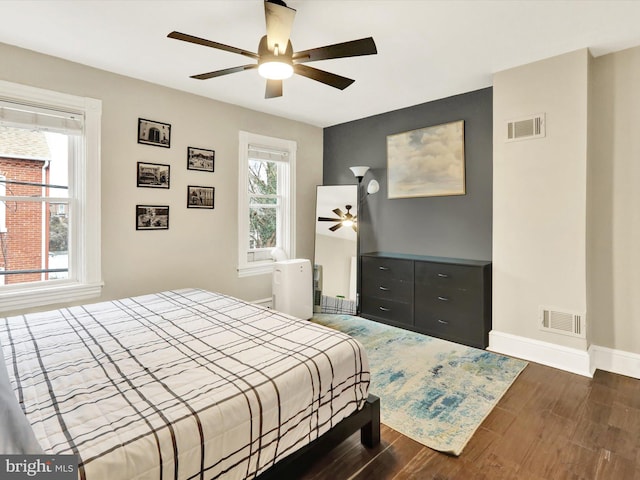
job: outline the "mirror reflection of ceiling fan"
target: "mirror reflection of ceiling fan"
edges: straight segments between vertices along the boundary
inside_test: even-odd
[[[318,221],[327,221],[336,222],[336,225],[330,226],[328,230],[335,231],[344,226],[347,227],[351,227],[355,231],[357,231],[357,216],[352,215],[350,211],[352,207],[351,205],[345,205],[346,213],[339,208],[331,210],[340,218],[318,217]]]
[[[191,76],[191,78],[203,80],[256,68],[261,76],[267,79],[265,98],[282,97],[283,79],[289,78],[294,73],[342,90],[352,84],[355,80],[305,65],[306,62],[376,54],[377,48],[372,37],[294,52],[290,39],[290,35],[296,10],[288,7],[282,0],[266,0],[264,3],[266,27],[266,35],[260,40],[257,54],[249,51],[176,31],[171,32],[167,37],[245,56],[258,62]]]

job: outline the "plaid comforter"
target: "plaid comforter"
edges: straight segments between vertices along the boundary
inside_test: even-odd
[[[362,346],[350,336],[220,294],[194,289],[187,289],[0,319],[0,340],[14,391],[45,453],[79,455],[79,474],[82,479],[132,479],[252,478],[299,448],[311,442],[364,404],[369,386],[369,367]]]

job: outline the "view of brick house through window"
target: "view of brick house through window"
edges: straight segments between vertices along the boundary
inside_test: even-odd
[[[8,126],[0,126],[0,285],[5,285],[68,278],[68,250],[69,246],[68,217],[69,210],[67,170],[69,135]]]

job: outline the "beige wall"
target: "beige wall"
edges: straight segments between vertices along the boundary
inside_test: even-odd
[[[584,314],[587,308],[586,291],[586,205],[588,73],[589,52],[585,49],[498,73],[494,77],[493,97],[494,101],[493,252],[493,330],[573,348],[586,349],[586,340],[539,330],[539,306],[553,307],[558,310]],[[546,137],[506,143],[506,121],[537,113],[546,113]]]
[[[595,352],[595,366],[599,368],[598,355],[603,353],[615,361],[624,361],[622,371],[630,375],[637,364],[640,345],[640,206],[640,138],[637,133],[640,115],[640,47],[592,59],[586,49],[498,73],[494,78],[494,206],[493,247],[494,256],[493,327],[495,331],[585,351],[591,346]],[[537,313],[539,304],[587,314],[587,340],[539,331]],[[547,129],[546,138],[510,143],[504,143],[504,121],[540,111],[546,113]],[[611,357],[610,351],[619,352],[617,357]]]
[[[6,45],[0,43],[0,79],[8,81],[102,100],[102,273],[105,284],[101,300],[189,286],[211,289],[249,300],[271,297],[271,275],[242,278],[237,277],[237,236],[238,130],[298,141],[296,187],[297,257],[313,259],[316,184],[322,184],[322,129],[223,103]],[[168,231],[135,231],[134,214],[136,204],[170,204],[170,227]],[[136,187],[136,165],[138,161],[171,164],[171,189],[163,191]],[[172,124],[170,149],[137,144],[137,122],[140,117]],[[210,185],[216,187],[214,211],[186,208],[186,185]],[[186,170],[187,146],[215,149],[215,174]]]
[[[640,354],[640,137],[638,130],[640,117],[640,46],[597,58],[592,61],[590,97],[589,153],[588,244],[589,313],[592,344]]]

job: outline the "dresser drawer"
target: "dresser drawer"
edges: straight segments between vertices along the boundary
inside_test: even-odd
[[[386,279],[392,279],[400,281],[406,281],[413,282],[414,276],[414,262],[410,260],[362,256],[362,270],[363,282],[371,278]]]
[[[451,341],[461,343],[479,348],[485,348],[487,332],[484,329],[480,318],[462,317],[458,315],[426,315],[416,312],[415,321],[415,328],[420,331],[430,335]]]
[[[485,312],[487,307],[482,286],[473,286],[469,289],[464,289],[461,285],[444,287],[440,285],[434,286],[416,285],[414,316],[414,324],[416,329],[426,334],[480,348],[485,348],[487,343],[487,329],[485,329]]]
[[[362,315],[363,317],[390,323],[413,326],[413,305],[410,303],[397,302],[364,295],[362,299]]]
[[[436,288],[432,287],[416,286],[415,296],[416,312],[428,312],[434,315],[448,315],[453,312],[463,317],[476,315],[481,317],[482,313],[483,300],[481,291],[474,289],[470,290],[456,289],[452,287],[446,288]]]
[[[383,299],[406,303],[413,303],[414,286],[413,282],[393,279],[388,279],[376,277],[365,277],[362,284],[363,296],[374,297],[379,299]]]
[[[481,288],[483,281],[483,272],[481,268],[462,265],[449,264],[432,262],[415,262],[415,283],[422,285],[443,287],[460,289]]]

